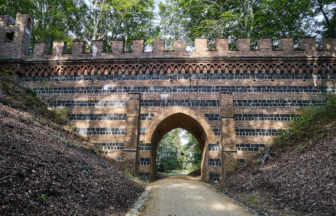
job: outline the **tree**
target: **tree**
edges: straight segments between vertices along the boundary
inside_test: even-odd
[[[158,28],[153,27],[152,21],[154,18],[154,4],[153,0],[127,0],[129,1],[121,0],[89,0],[89,4],[82,5],[82,8],[87,12],[78,17],[80,30],[76,33],[81,36],[89,43],[94,40],[110,39],[108,40],[117,39],[124,39],[126,42],[126,47],[130,48],[131,44],[131,39],[137,38],[148,39],[147,43],[151,43],[153,38],[157,37],[159,32]]]
[[[181,159],[180,155],[181,145],[180,138],[179,134],[181,133],[181,129],[174,129],[165,135],[160,142],[157,151],[157,170],[162,172],[166,172],[170,170],[176,169],[180,169],[182,168],[181,163]]]
[[[161,22],[163,31],[162,34],[170,41],[178,39],[186,41],[188,45],[193,46],[193,42],[196,37],[206,37],[210,39],[208,48],[214,48],[215,38],[220,37],[230,37],[230,42],[233,43],[234,39],[238,37],[250,37],[252,41],[260,37],[272,37],[276,39],[280,37],[294,37],[296,44],[298,44],[298,38],[303,36],[312,29],[314,13],[312,9],[311,1],[291,0],[200,0],[167,0],[166,3],[159,4],[160,10],[159,14],[162,18]],[[256,46],[255,41],[251,46]],[[328,1],[326,0],[315,0],[318,1]]]
[[[201,161],[201,151],[198,143],[195,137],[188,132],[178,128],[171,131],[164,136],[160,142],[157,151],[157,170],[161,172],[166,172],[172,170],[191,169],[189,168],[199,169]],[[181,141],[182,138],[188,140],[188,143],[182,146]]]
[[[5,13],[9,12],[14,15],[18,12],[29,12],[34,18],[34,27],[32,33],[32,43],[37,42],[44,42],[48,43],[49,48],[52,48],[52,41],[57,40],[68,42],[69,49],[74,38],[84,40],[90,44],[94,40],[104,40],[109,42],[113,39],[126,39],[126,47],[131,48],[131,39],[136,38],[140,38],[147,39],[147,43],[152,43],[153,39],[158,37],[159,31],[159,27],[154,27],[152,23],[154,16],[153,8],[154,4],[153,0],[57,0],[0,0],[0,13]],[[110,44],[107,45],[111,49]]]
[[[75,18],[77,14],[82,12],[79,7],[81,0],[13,0],[0,0],[0,12],[3,13],[10,12],[15,16],[17,12],[26,12],[31,14],[34,18],[34,22],[32,34],[32,42],[47,42],[50,49],[52,46],[52,41],[57,40],[62,40],[70,43],[71,34],[69,33],[74,30],[76,26],[76,20]]]
[[[313,8],[316,15],[320,13],[323,17],[323,21],[318,24],[323,26],[323,28],[320,32],[322,36],[327,37],[336,37],[336,32],[335,28],[336,24],[336,1],[334,0],[313,0],[312,2],[311,0],[312,8]]]

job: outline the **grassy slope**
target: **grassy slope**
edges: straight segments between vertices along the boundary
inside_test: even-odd
[[[23,88],[16,84],[10,82],[0,75],[0,211],[0,215],[93,215],[124,215],[144,189],[144,185],[140,182],[130,178],[124,174],[121,164],[104,157],[99,149],[76,133],[72,126],[66,125],[63,113],[48,111],[43,101],[28,89]]]
[[[256,165],[257,157],[245,166],[241,167],[224,181],[216,185],[217,189],[224,192],[245,203],[263,212],[268,212],[269,215],[336,215],[336,98],[335,94],[326,94],[326,106],[302,109],[300,113],[302,117],[290,123],[289,131],[274,139],[274,144],[270,150],[273,159],[261,166]]]

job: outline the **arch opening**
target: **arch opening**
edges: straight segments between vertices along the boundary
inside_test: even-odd
[[[200,147],[195,137],[187,131],[180,128],[177,128],[167,133],[161,140],[158,146],[157,150],[156,167],[156,171],[162,174],[169,173],[175,170],[184,171],[196,171],[197,174],[200,168],[201,158],[201,152]]]
[[[156,166],[157,152],[158,146],[161,140],[166,134],[174,129],[179,128],[183,129],[187,131],[195,137],[200,147],[201,151],[201,175],[203,180],[207,180],[207,165],[206,161],[208,160],[207,149],[208,143],[208,139],[205,131],[201,124],[197,120],[190,116],[182,113],[176,113],[167,117],[158,124],[153,133],[151,139],[151,147],[150,158],[151,162],[150,167],[150,181],[154,181],[156,178]]]

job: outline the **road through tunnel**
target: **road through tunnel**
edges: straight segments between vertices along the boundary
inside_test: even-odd
[[[154,131],[152,135],[151,142],[151,161],[152,161],[150,170],[150,181],[154,181],[156,177],[156,165],[157,149],[160,142],[164,135],[170,131],[177,128],[181,128],[187,131],[193,135],[197,140],[200,146],[201,152],[201,174],[203,180],[207,180],[208,172],[208,163],[207,165],[208,158],[207,149],[208,139],[205,131],[201,124],[197,120],[190,116],[186,114],[181,113],[177,113],[171,115],[167,117],[158,124]]]

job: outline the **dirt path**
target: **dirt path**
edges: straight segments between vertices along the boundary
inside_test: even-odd
[[[142,216],[193,216],[199,215],[210,216],[251,216],[252,214],[213,191],[194,178],[184,175],[174,175],[155,181],[151,187],[150,193],[144,204],[144,210],[139,214]]]

